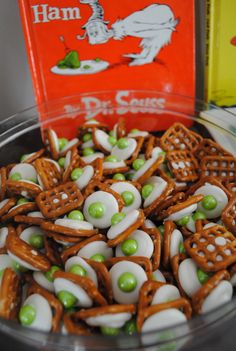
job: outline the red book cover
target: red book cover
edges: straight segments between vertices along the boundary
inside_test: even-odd
[[[39,104],[67,96],[73,96],[77,94],[97,91],[112,90],[117,92],[114,96],[114,101],[118,103],[124,99],[128,100],[127,91],[132,90],[156,90],[195,98],[195,15],[194,0],[135,0],[121,0],[117,1],[99,0],[19,0],[19,4],[37,103]],[[83,100],[80,107],[87,108],[102,105],[104,101],[98,101],[91,93],[88,98]],[[193,111],[194,105],[190,102],[189,108]],[[126,94],[123,98],[122,92]]]

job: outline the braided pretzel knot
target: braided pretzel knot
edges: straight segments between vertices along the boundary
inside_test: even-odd
[[[151,262],[147,257],[141,256],[134,256],[130,257],[115,257],[107,259],[104,263],[109,270],[113,265],[114,265],[119,262],[126,261],[132,262],[137,264],[141,266],[145,271],[147,275],[148,279],[152,280],[152,266]]]
[[[28,183],[28,182],[23,180],[19,181],[7,180],[6,183],[7,189],[11,194],[18,195],[22,195],[23,192],[25,192],[27,197],[34,198],[42,191],[42,189],[39,185],[35,184],[32,182]]]
[[[230,279],[230,275],[228,271],[226,270],[221,270],[214,274],[192,297],[192,305],[194,310],[197,314],[201,313],[201,309],[204,301],[209,294],[213,291],[215,287],[217,287],[222,280],[228,280]]]
[[[3,166],[0,170],[0,201],[2,201],[4,199],[6,191],[6,186],[7,174],[5,166],[4,168]]]
[[[37,196],[36,201],[37,204],[44,217],[51,219],[58,217],[71,211],[78,208],[83,202],[83,197],[80,191],[77,187],[73,182],[67,182],[69,183],[62,184],[52,189],[42,192]]]
[[[222,213],[221,218],[223,222],[226,226],[228,228],[235,234],[236,234],[236,196],[234,196],[230,201],[225,208]]]
[[[37,210],[37,206],[35,202],[27,202],[29,203],[24,203],[19,206],[18,206],[14,208],[10,208],[8,212],[3,216],[2,217],[2,221],[7,221],[13,218],[18,215],[24,214],[29,212]]]
[[[104,295],[109,303],[112,303],[113,298],[113,294],[111,282],[111,278],[107,268],[103,263],[97,262],[93,260],[84,258],[84,259],[96,272],[98,280],[99,291],[103,292],[102,293],[102,295]]]
[[[78,319],[86,320],[87,318],[99,316],[106,314],[110,314],[125,313],[130,313],[134,314],[136,310],[136,308],[134,304],[129,304],[125,305],[119,304],[120,305],[116,304],[115,305],[111,305],[86,309],[81,310],[73,314]]]
[[[17,317],[20,306],[21,300],[21,290],[22,290],[20,277],[10,268],[6,268],[4,271],[1,284],[0,295],[0,316],[6,319],[11,320],[15,320]]]
[[[136,230],[140,227],[141,227],[145,220],[144,214],[142,210],[139,210],[139,214],[137,219],[135,223],[134,223],[128,228],[119,234],[113,239],[108,240],[107,244],[108,244],[109,247],[114,247],[118,245],[118,244],[122,242],[127,238]]]
[[[75,237],[89,237],[94,235],[98,233],[98,230],[96,229],[87,230],[81,229],[74,229],[60,225],[57,225],[51,222],[47,221],[43,221],[41,224],[41,228],[47,231],[48,231],[61,234],[66,236]]]
[[[63,308],[62,305],[58,299],[51,293],[37,284],[36,282],[32,280],[31,284],[30,284],[27,292],[27,296],[29,296],[33,294],[38,294],[44,297],[48,302],[53,312],[52,327],[51,331],[55,332],[59,332],[60,330],[60,324],[63,312]]]
[[[176,179],[180,181],[189,182],[196,181],[199,177],[198,171],[199,167],[197,159],[193,156],[191,152],[187,150],[174,150],[176,151],[171,151],[167,153],[166,157],[168,162],[168,165],[172,173]]]
[[[229,152],[225,150],[218,144],[212,140],[205,137],[199,145],[197,149],[194,153],[195,156],[200,160],[201,160],[206,156],[232,156]]]
[[[102,241],[106,242],[106,238],[105,236],[101,234],[97,234],[87,239],[85,239],[78,243],[62,251],[61,256],[63,262],[66,262],[67,259],[73,256],[77,255],[78,251],[88,244],[95,241]]]
[[[196,137],[196,134],[192,132],[183,125],[184,124],[179,123],[175,123],[164,133],[160,140],[161,144],[161,147],[166,151],[181,150],[185,150],[194,151],[198,148],[199,144],[202,139],[200,136]]]
[[[232,156],[205,156],[201,162],[201,177],[206,176],[211,176],[219,178],[222,180],[236,179],[236,158]]]
[[[192,315],[192,308],[190,302],[185,298],[180,298],[175,300],[163,303],[152,305],[143,309],[139,311],[138,318],[139,323],[137,323],[137,327],[139,332],[141,332],[142,326],[145,320],[152,315],[161,311],[166,310],[171,308],[180,309],[181,309],[186,316],[187,319],[190,319]]]
[[[106,300],[99,291],[94,283],[90,278],[77,275],[72,273],[59,271],[56,271],[53,276],[55,279],[58,278],[62,278],[68,280],[77,285],[78,285],[86,291],[89,296],[93,301],[95,305],[103,306],[107,305],[107,301]]]
[[[36,270],[41,270],[41,271],[45,272],[49,270],[51,265],[45,254],[42,253],[34,249],[27,243],[21,239],[20,238],[13,227],[9,227],[8,230],[8,235],[6,240],[6,244],[7,250],[24,261],[28,263],[33,266]]]
[[[46,190],[50,189],[60,184],[61,178],[61,174],[54,163],[50,161],[45,158],[40,158],[35,161],[34,165],[37,172],[43,185],[43,188]]]
[[[79,321],[75,318],[73,313],[66,312],[63,317],[63,322],[66,330],[69,334],[78,335],[88,336],[92,335],[92,331],[91,330],[84,322],[80,321]]]
[[[226,268],[230,265],[236,262],[236,256],[235,239],[232,233],[228,232],[227,229],[219,225],[214,225],[216,226],[211,227],[193,235],[184,241],[184,246],[187,252],[194,260],[199,267],[208,272],[215,272]]]

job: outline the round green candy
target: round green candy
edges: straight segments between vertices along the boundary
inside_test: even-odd
[[[29,243],[33,248],[38,249],[40,250],[44,248],[44,240],[42,235],[38,234],[32,234],[30,238],[29,239]]]
[[[210,275],[209,274],[205,272],[200,269],[197,269],[197,276],[199,281],[202,285],[207,282],[210,277]]]
[[[54,265],[52,266],[51,266],[50,270],[44,273],[44,274],[48,281],[53,282],[54,280],[54,276],[53,278],[54,273],[60,270],[60,267],[59,267],[55,265]]]
[[[17,173],[13,173],[10,177],[10,180],[14,181],[18,181],[22,179],[22,177],[20,173],[19,172],[15,172]]]
[[[116,156],[112,155],[110,155],[105,158],[105,162],[118,162],[119,160]]]
[[[19,198],[16,204],[17,205],[19,205],[24,204],[30,202],[28,200],[24,198],[20,198],[20,200]]]
[[[164,225],[159,225],[161,226],[157,226],[159,227],[157,228],[162,236],[164,236],[165,228],[164,230]]]
[[[111,220],[111,224],[112,226],[117,224],[121,222],[126,216],[126,214],[122,212],[118,212],[120,213],[116,213],[112,216]]]
[[[131,130],[130,133],[135,134],[133,133],[138,133],[139,131],[140,130],[135,128]]]
[[[113,136],[109,136],[108,138],[108,142],[113,146],[115,146],[117,142],[117,139]]]
[[[13,264],[13,268],[16,272],[20,273],[24,273],[27,272],[28,269],[20,265],[18,262],[14,261]]]
[[[34,321],[36,317],[36,310],[33,306],[29,305],[25,305],[21,307],[19,314],[19,319],[21,324],[25,326],[30,326]]]
[[[142,159],[135,159],[137,160],[133,161],[132,166],[135,171],[137,171],[144,165],[145,161]]]
[[[114,132],[112,129],[109,133],[109,136],[115,137]]]
[[[182,254],[186,252],[185,248],[183,243],[181,242],[179,245],[179,253]]]
[[[23,162],[27,159],[28,155],[29,154],[25,154],[21,156],[20,161],[21,162]]]
[[[82,140],[83,142],[87,142],[91,140],[92,140],[92,134],[91,133],[87,133],[83,135]]]
[[[138,242],[134,239],[126,239],[121,245],[121,249],[124,254],[124,255],[129,256],[130,256],[136,253],[138,248]]]
[[[177,221],[176,220],[177,225],[182,226],[183,226],[187,225],[190,219],[190,217],[189,216],[185,216],[183,217]]]
[[[36,184],[38,183],[37,179],[33,178],[28,178],[27,180],[32,182]]]
[[[132,181],[133,177],[134,177],[134,173],[131,172],[126,174],[126,178],[127,180]]]
[[[58,138],[58,143],[60,152],[62,150],[63,150],[68,143],[69,142],[68,139],[64,138]]]
[[[77,302],[77,298],[71,293],[67,291],[63,290],[62,289],[57,295],[58,298],[63,305],[66,309],[73,307],[76,303]]]
[[[80,265],[78,264],[74,264],[76,265],[71,266],[69,270],[69,272],[74,274],[82,276],[86,276],[87,275],[87,271]]]
[[[120,173],[117,173],[113,175],[113,179],[116,180],[121,180],[122,181],[126,179],[124,175]]]
[[[202,212],[198,211],[196,212],[192,215],[192,219],[195,221],[201,219],[201,220],[205,220],[206,218],[205,214]]]
[[[74,210],[70,212],[67,217],[68,217],[68,219],[83,221],[84,219],[83,213],[81,211],[77,210]]]
[[[125,205],[125,206],[129,206],[133,204],[135,198],[133,193],[129,191],[125,191],[121,193],[121,195],[124,201]]]
[[[58,162],[59,166],[62,168],[64,168],[65,162],[65,158],[63,157],[59,159]]]
[[[89,206],[88,211],[90,216],[97,219],[102,218],[104,215],[106,210],[104,204],[100,202],[96,202],[94,203],[93,203]]]
[[[82,154],[83,152],[83,156],[89,156],[94,154],[95,152],[93,149],[88,147],[89,148],[84,148]]]
[[[147,184],[142,187],[142,192],[141,190],[142,197],[144,200],[148,198],[148,196],[152,193],[154,186],[151,184]]]
[[[120,138],[117,142],[117,147],[120,149],[124,149],[128,147],[129,143],[127,138]]]
[[[105,256],[101,254],[98,253],[93,255],[90,257],[90,259],[95,261],[98,262],[104,262],[105,260]]]
[[[72,171],[71,175],[71,179],[74,181],[78,180],[81,176],[83,173],[83,169],[81,168],[76,168]]]
[[[0,279],[1,279],[4,273],[5,269],[1,269],[3,270],[0,270]]]
[[[115,336],[119,334],[120,330],[119,328],[105,327],[100,327],[100,330],[103,335],[110,336]]]
[[[134,274],[133,274],[129,272],[124,272],[126,273],[121,274],[119,278],[118,279],[118,286],[121,291],[126,292],[130,292],[134,291],[137,285],[137,280]]]
[[[137,328],[136,320],[134,319],[130,319],[132,320],[127,321],[124,326],[123,329],[124,327],[124,332],[129,335],[132,335],[138,331]]]
[[[202,206],[205,210],[212,210],[216,208],[217,206],[217,202],[216,198],[212,195],[206,195],[201,202]]]

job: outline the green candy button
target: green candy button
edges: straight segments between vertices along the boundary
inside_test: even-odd
[[[202,285],[207,282],[210,277],[210,275],[209,274],[205,272],[200,269],[197,269],[197,276],[199,281]]]
[[[138,244],[136,240],[134,239],[128,239],[124,241],[121,245],[121,249],[122,251],[126,256],[130,256],[136,253],[138,248]]]
[[[212,195],[205,195],[201,203],[203,208],[206,210],[212,210],[216,208],[217,206],[217,202],[216,198]]]
[[[81,176],[83,173],[83,169],[81,168],[76,168],[72,171],[71,175],[71,179],[74,181],[78,180]]]
[[[128,272],[124,272],[118,279],[118,286],[121,291],[126,292],[130,292],[134,291],[137,285],[137,280],[135,276],[132,273]]]
[[[105,327],[101,327],[100,330],[103,335],[110,336],[115,336],[119,334],[120,330],[119,328]]]
[[[99,219],[103,217],[105,213],[105,209],[106,211],[104,204],[100,202],[96,202],[94,203],[93,203],[89,206],[88,211],[90,216],[94,218]]]
[[[92,140],[92,134],[91,133],[86,133],[82,138],[82,140],[83,142],[87,142],[91,140]]]
[[[69,272],[74,274],[82,276],[86,276],[87,275],[87,271],[80,265],[78,264],[74,264],[76,265],[71,266],[69,270]]]
[[[105,158],[105,162],[118,162],[119,160],[116,156],[112,155],[109,156]]]
[[[112,216],[111,221],[112,226],[113,226],[121,222],[126,216],[126,214],[122,212],[118,213],[116,213]]]
[[[28,326],[32,324],[36,317],[36,310],[33,306],[29,305],[23,305],[25,306],[21,307],[19,314],[19,319],[21,324],[25,326]]]
[[[15,172],[17,173],[13,173],[10,177],[10,180],[14,181],[18,181],[22,179],[22,177],[20,173],[19,172]]]
[[[132,164],[133,169],[136,171],[138,171],[145,163],[146,162],[142,159],[136,159]]]
[[[61,290],[57,295],[58,298],[63,305],[66,309],[73,307],[76,303],[77,302],[77,298],[71,293],[67,291]]]
[[[95,262],[100,262],[100,263],[105,261],[105,256],[101,254],[98,253],[93,255],[89,258],[92,260],[97,261]]]
[[[124,326],[124,332],[129,335],[132,335],[138,331],[137,328],[136,320],[134,319],[130,319],[132,320],[127,321]]]
[[[184,217],[180,219],[177,221],[176,220],[177,225],[182,226],[183,226],[187,225],[190,219],[190,217],[188,216],[184,216]]]
[[[83,221],[84,219],[83,213],[81,211],[77,210],[75,210],[71,211],[68,215],[68,219]]]
[[[152,193],[154,186],[151,184],[147,184],[142,187],[142,192],[141,190],[142,197],[144,200],[147,199],[148,196]]]
[[[117,139],[113,136],[109,136],[108,138],[108,142],[113,146],[115,146],[117,142]]]
[[[117,174],[113,175],[113,179],[116,180],[121,180],[121,181],[125,180],[125,176],[124,175],[120,173],[115,173]]]
[[[59,138],[58,141],[59,149],[60,151],[63,150],[68,143],[69,142],[68,139],[64,138]]]
[[[59,159],[58,162],[59,166],[62,168],[64,168],[65,162],[65,158],[63,157]]]
[[[129,206],[133,204],[135,198],[133,193],[129,191],[123,191],[121,195],[124,201],[125,205],[125,206]]]
[[[24,204],[30,202],[28,200],[24,198],[20,198],[20,200],[19,198],[16,204],[17,205],[19,205]]]
[[[60,270],[60,267],[59,267],[55,265],[54,265],[52,266],[51,266],[50,270],[44,273],[45,276],[49,282],[53,282],[54,280],[54,276],[53,278],[54,273]]]
[[[84,156],[89,156],[94,154],[96,152],[91,148],[87,148],[83,149],[83,153],[82,151],[83,155]]]
[[[40,250],[44,248],[44,242],[43,235],[37,234],[32,234],[30,238],[29,239],[29,243],[33,248],[38,249]]]
[[[117,143],[117,147],[120,149],[124,149],[128,147],[129,143],[127,138],[122,138],[118,140]]]

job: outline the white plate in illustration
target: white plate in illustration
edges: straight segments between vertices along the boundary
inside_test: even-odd
[[[60,75],[77,75],[94,74],[102,71],[108,68],[110,64],[106,61],[87,60],[83,60],[80,67],[75,69],[67,68],[62,69],[57,66],[52,67],[51,70],[52,73]]]

